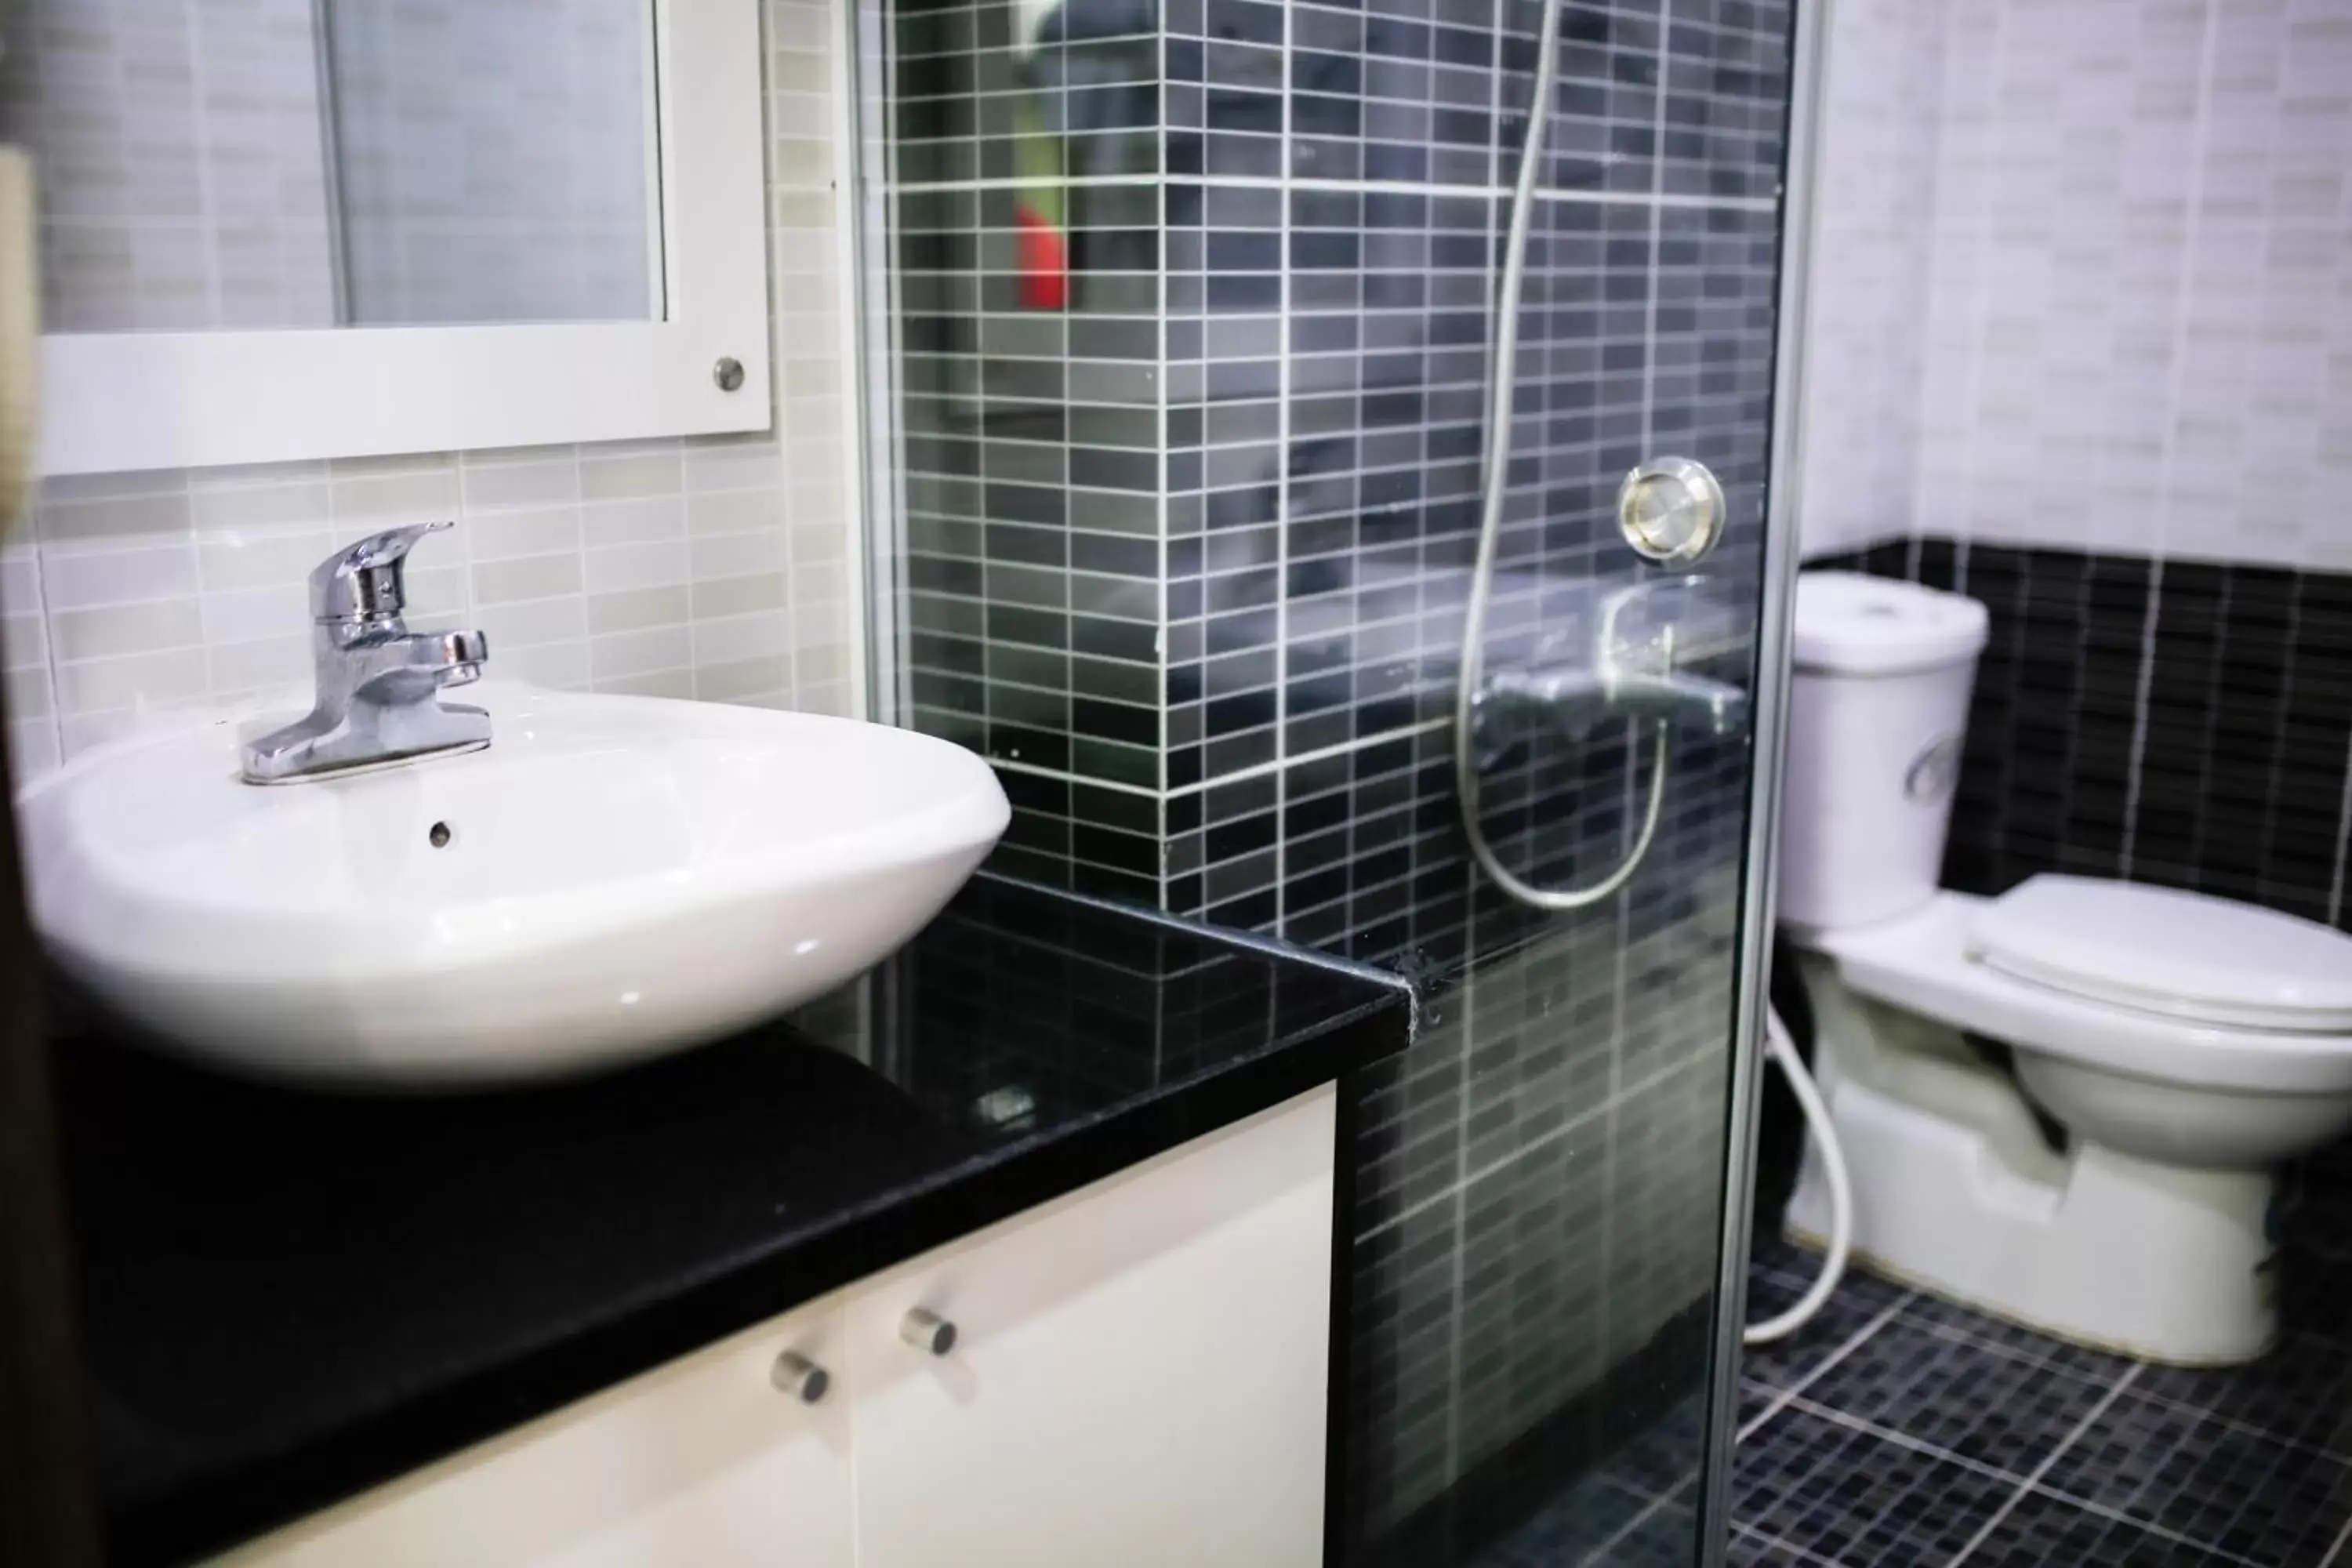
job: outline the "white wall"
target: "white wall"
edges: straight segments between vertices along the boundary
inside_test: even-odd
[[[845,426],[835,220],[831,13],[824,0],[763,0],[762,19],[768,121],[768,215],[777,412],[772,434],[518,451],[479,451],[241,468],[135,473],[45,481],[37,495],[32,537],[0,552],[0,645],[5,645],[12,757],[24,773],[135,726],[156,709],[222,701],[309,681],[304,575],[333,545],[393,522],[454,517],[460,526],[423,547],[411,572],[421,620],[483,627],[492,641],[491,674],[564,687],[697,697],[841,712],[856,710],[855,651],[862,634],[856,523],[844,491]]]
[[[1920,401],[1934,215],[1943,0],[1833,0],[1829,8],[1814,179],[1813,226],[1801,405],[1801,543],[1807,554],[1849,550],[1909,532],[1918,470]]]
[[[2337,500],[2352,482],[2352,8],[2339,0],[1837,0],[1832,15],[1808,372],[1804,549],[1814,553],[1914,531],[2023,544],[2352,570],[2352,536]],[[1909,514],[1891,528],[1874,522],[1909,430],[1916,430]],[[1922,190],[1928,208],[1925,314],[1904,329]],[[1878,467],[1851,455],[1871,427],[1858,411],[1874,400],[1890,456]],[[1924,104],[1933,167],[1918,167],[1916,111]]]

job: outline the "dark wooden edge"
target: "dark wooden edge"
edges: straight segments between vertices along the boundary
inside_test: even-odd
[[[41,1006],[41,968],[23,896],[15,813],[0,810],[0,1563],[37,1568],[92,1568],[102,1560],[71,1285],[71,1259]],[[0,693],[0,780],[8,777],[5,696]]]

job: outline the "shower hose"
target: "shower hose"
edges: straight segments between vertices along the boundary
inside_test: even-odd
[[[1520,903],[1545,911],[1572,910],[1603,900],[1622,888],[1647,856],[1659,825],[1669,768],[1669,739],[1665,723],[1659,720],[1650,750],[1646,803],[1633,845],[1607,876],[1581,887],[1546,889],[1525,880],[1503,864],[1481,825],[1477,758],[1473,728],[1474,705],[1483,676],[1484,646],[1494,582],[1513,440],[1511,416],[1528,234],[1558,68],[1559,17],[1567,0],[1550,0],[1544,5],[1530,110],[1513,194],[1497,300],[1480,522],[1458,667],[1454,718],[1454,772],[1466,837],[1476,863],[1499,889]],[[1780,1068],[1800,1104],[1830,1188],[1832,1224],[1825,1266],[1806,1293],[1785,1312],[1745,1329],[1744,1342],[1757,1345],[1787,1336],[1811,1320],[1832,1295],[1844,1270],[1851,1245],[1853,1202],[1847,1169],[1827,1109],[1776,1013],[1766,1007],[1766,1052]]]

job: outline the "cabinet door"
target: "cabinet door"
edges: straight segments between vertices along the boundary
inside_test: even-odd
[[[833,1374],[842,1371],[844,1314],[837,1301],[808,1308],[717,1344],[238,1549],[226,1562],[275,1568],[631,1568],[671,1563],[719,1568],[760,1563],[793,1568],[850,1568],[854,1562],[848,1387],[837,1380],[814,1405],[771,1382],[778,1352],[792,1350]]]
[[[858,1389],[856,1493],[861,1568],[1303,1567],[1321,1563],[1333,1191],[1333,1094],[1328,1088],[920,1260],[858,1290],[850,1300],[851,1362]],[[907,1342],[901,1328],[918,1308],[954,1325],[954,1346],[943,1356]]]

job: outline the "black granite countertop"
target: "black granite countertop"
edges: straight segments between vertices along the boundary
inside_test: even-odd
[[[332,1097],[245,1082],[179,1064],[98,1026],[59,1040],[57,1070],[103,1502],[115,1562],[178,1561],[258,1532],[1293,1096],[1405,1046],[1412,1005],[1402,984],[1325,960],[983,878],[849,999],[664,1061],[575,1083],[462,1098]]]

